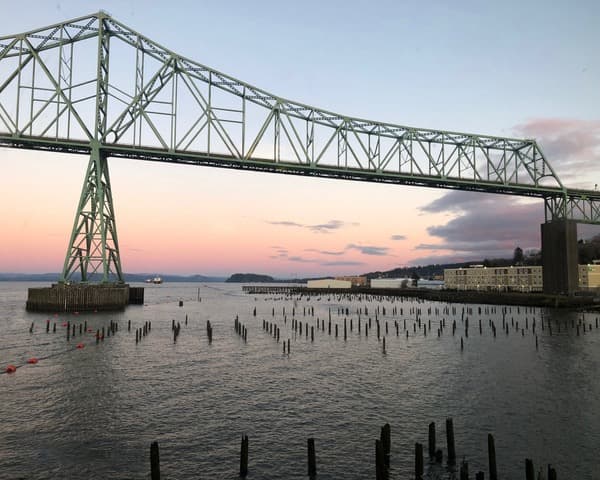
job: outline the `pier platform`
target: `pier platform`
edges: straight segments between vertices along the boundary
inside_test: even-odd
[[[28,298],[26,304],[26,311],[47,312],[74,312],[97,311],[108,311],[123,310],[128,304],[144,304],[144,287],[131,287],[127,284],[54,284],[50,287],[28,288]]]

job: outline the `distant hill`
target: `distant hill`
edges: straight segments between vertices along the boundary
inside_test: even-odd
[[[257,274],[249,273],[237,273],[230,276],[226,281],[228,283],[267,283],[275,281],[273,277],[266,275]]]
[[[60,277],[59,273],[30,274],[14,273],[0,273],[0,281],[32,281],[57,282]],[[196,274],[190,276],[168,275],[159,275],[164,282],[174,283],[177,282],[224,282],[226,277],[219,277],[205,276]],[[142,274],[132,273],[124,273],[125,282],[145,282],[145,280],[156,276],[156,274],[140,273]],[[74,275],[74,280],[77,281],[81,278]]]

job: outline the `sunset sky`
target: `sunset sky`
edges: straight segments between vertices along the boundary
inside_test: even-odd
[[[600,28],[600,3],[593,1],[455,1],[302,1],[157,2],[151,1],[29,1],[26,8],[9,8],[9,2],[1,0],[0,36],[18,33],[104,9],[121,22],[174,51],[285,98],[352,116],[418,127],[536,139],[561,180],[569,187],[593,189],[600,180]],[[511,256],[514,248],[539,249],[543,202],[502,196],[184,166],[119,159],[109,160],[122,262],[125,272],[226,275],[238,272],[256,272],[282,277],[363,273],[402,266]],[[58,272],[62,267],[88,158],[0,148],[0,272]],[[598,226],[579,228],[580,238],[600,233]]]

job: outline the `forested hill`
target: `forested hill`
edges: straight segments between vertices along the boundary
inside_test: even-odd
[[[237,273],[230,276],[226,281],[228,283],[266,283],[275,281],[273,277],[266,275],[257,274],[249,273]]]

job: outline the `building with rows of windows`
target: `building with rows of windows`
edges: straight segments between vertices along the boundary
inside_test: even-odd
[[[511,291],[530,292],[543,292],[542,266],[486,267],[482,265],[474,265],[468,268],[444,269],[444,280],[445,288],[455,290]],[[579,289],[586,290],[600,288],[600,265],[595,264],[591,265],[579,265]]]

